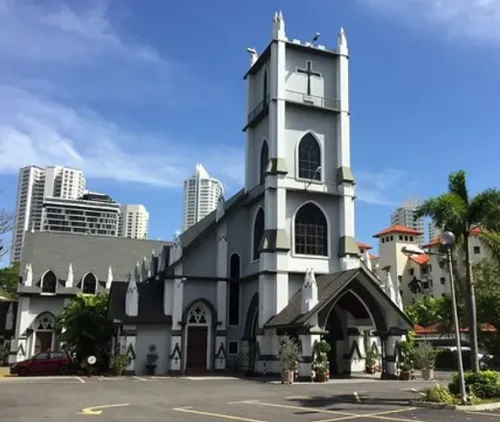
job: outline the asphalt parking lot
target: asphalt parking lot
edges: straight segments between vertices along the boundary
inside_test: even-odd
[[[406,382],[350,379],[327,384],[298,384],[287,386],[279,384],[226,378],[124,378],[39,377],[35,378],[0,378],[0,397],[1,421],[6,422],[26,422],[46,420],[57,422],[77,421],[92,418],[103,422],[122,421],[202,422],[206,421],[289,422],[323,422],[346,421],[362,422],[375,421],[411,422],[468,421],[500,421],[500,412],[495,413],[479,412],[474,413],[416,408],[408,405],[408,401],[418,395],[410,389],[420,390],[429,384],[421,381]]]

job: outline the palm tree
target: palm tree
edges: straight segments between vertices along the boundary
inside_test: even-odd
[[[431,217],[435,224],[442,229],[451,231],[455,234],[457,241],[456,248],[460,248],[465,264],[465,271],[464,284],[462,288],[467,306],[467,318],[470,329],[471,341],[471,347],[472,371],[479,372],[478,349],[478,339],[476,305],[470,252],[469,247],[469,238],[474,230],[481,228],[487,233],[498,231],[500,224],[500,191],[496,189],[488,189],[470,198],[467,187],[465,171],[461,170],[449,175],[448,186],[448,192],[427,200],[417,209],[417,218],[423,216]],[[456,281],[461,282],[463,277]]]

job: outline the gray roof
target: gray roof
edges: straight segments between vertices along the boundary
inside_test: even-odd
[[[139,299],[139,304],[138,308],[139,312],[137,317],[130,317],[125,314],[125,308],[126,294],[128,283],[124,282],[114,282],[111,287],[110,294],[110,298],[108,306],[108,319],[119,324],[171,324],[172,319],[170,315],[165,315],[163,309],[164,283],[148,283],[142,282],[137,284]]]
[[[288,304],[281,312],[270,319],[265,325],[266,328],[277,327],[293,327],[304,326],[311,316],[317,313],[330,303],[337,297],[344,292],[346,287],[360,276],[364,276],[371,283],[379,287],[381,282],[369,271],[362,267],[358,268],[317,277],[318,295],[318,303],[309,313],[301,314],[301,289],[289,300]],[[392,301],[386,294],[381,295],[403,319],[411,327],[411,323],[408,318]]]
[[[26,264],[31,262],[33,273],[33,285],[36,285],[46,271],[52,270],[60,280],[66,280],[70,263],[72,264],[75,286],[89,272],[93,272],[102,283],[107,280],[109,266],[112,265],[113,279],[117,281],[127,281],[129,272],[134,270],[136,262],[142,263],[145,256],[149,264],[153,249],[158,257],[164,246],[168,246],[170,242],[164,241],[131,239],[120,237],[116,237],[59,233],[49,232],[27,232],[24,244],[19,274],[23,277]]]

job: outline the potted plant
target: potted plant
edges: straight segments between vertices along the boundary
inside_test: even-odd
[[[123,375],[125,370],[129,363],[129,360],[126,355],[120,354],[115,357],[113,361],[113,365],[112,366],[114,375],[120,376]]]
[[[376,349],[374,347],[369,349],[366,353],[365,364],[365,372],[368,374],[375,374],[376,372],[377,367],[378,363],[379,355]]]
[[[294,380],[294,372],[297,367],[297,363],[300,358],[300,354],[299,347],[296,341],[286,334],[280,337],[278,345],[278,358],[280,362],[282,367],[281,378],[282,383],[287,384],[292,384]]]
[[[314,369],[315,375],[314,382],[324,382],[328,380],[329,371],[328,358],[328,353],[330,352],[331,348],[330,344],[323,340],[321,341],[317,341],[314,345],[314,357],[315,355],[314,364]]]
[[[149,375],[155,375],[155,373],[157,366],[156,361],[157,363],[158,357],[158,356],[156,352],[156,345],[153,344],[149,346],[149,348],[148,353],[146,357],[146,374]]]
[[[400,376],[401,380],[409,381],[411,378],[412,371],[414,367],[414,350],[413,343],[407,341],[403,341],[399,343],[399,353],[398,368],[400,372]]]
[[[422,342],[419,346],[414,349],[414,354],[416,366],[421,369],[423,380],[432,380],[434,377],[434,371],[435,363],[437,355],[437,351],[432,347],[430,343],[426,342]]]

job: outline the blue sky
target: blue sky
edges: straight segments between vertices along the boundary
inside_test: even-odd
[[[304,2],[297,0],[255,0],[251,2],[190,0],[185,2],[115,0],[58,1],[0,0],[0,190],[0,208],[14,208],[17,172],[21,166],[62,164],[83,169],[91,190],[104,191],[122,203],[144,203],[150,212],[150,235],[154,238],[170,238],[181,225],[181,181],[192,173],[197,162],[203,163],[210,173],[222,180],[229,195],[239,189],[243,182],[245,87],[242,77],[248,65],[247,46],[262,50],[270,40],[272,15],[276,9],[283,9],[288,37],[309,40],[314,32],[321,32],[321,43],[334,48],[339,27],[345,27],[351,56],[352,166],[357,179],[356,238],[374,244],[371,235],[388,225],[390,210],[408,196],[424,198],[444,191],[448,172],[462,168],[467,170],[472,192],[497,184],[500,122],[497,116],[500,91],[500,0],[345,0]]]

